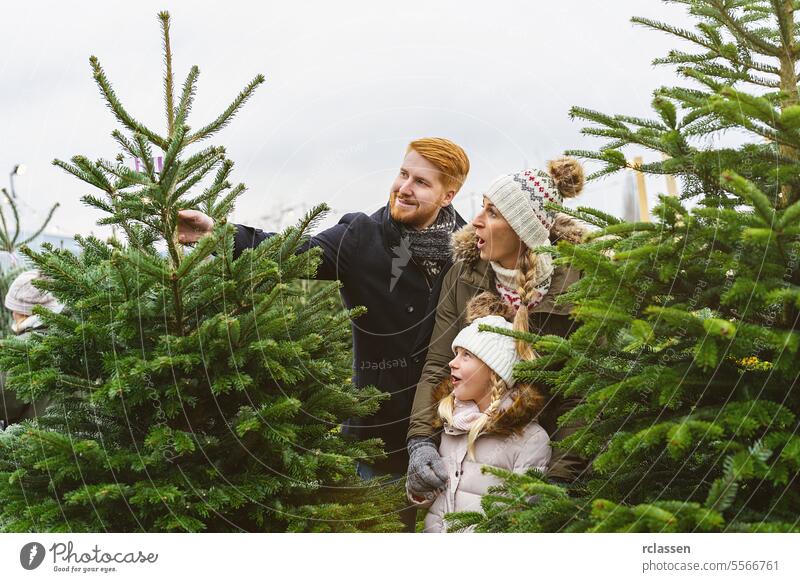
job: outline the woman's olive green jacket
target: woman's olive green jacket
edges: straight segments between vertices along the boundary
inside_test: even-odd
[[[436,437],[438,432],[433,426],[436,407],[433,396],[436,387],[449,373],[448,363],[453,357],[451,345],[458,332],[466,325],[465,319],[468,300],[487,290],[496,293],[494,275],[489,263],[480,259],[473,227],[468,225],[453,234],[454,264],[444,278],[436,314],[436,320],[423,372],[417,387],[412,409],[408,438],[419,436]],[[569,316],[571,305],[555,305],[555,298],[580,277],[578,270],[556,265],[549,290],[539,305],[532,309],[529,322],[530,332],[537,334],[549,334],[567,337],[576,324]],[[538,420],[550,436],[553,452],[547,477],[572,482],[586,467],[586,462],[569,451],[558,448],[558,441],[574,431],[577,426],[557,427],[555,420],[578,402],[551,397]],[[587,231],[584,226],[566,215],[559,214],[551,233],[551,243],[561,239],[580,242]]]

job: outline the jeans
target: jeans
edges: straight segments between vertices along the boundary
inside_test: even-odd
[[[359,462],[357,462],[357,472],[361,479],[366,480],[387,474],[393,476],[389,483],[395,483],[405,478],[406,474],[394,473],[388,473],[377,470],[371,465]],[[414,533],[416,526],[416,516],[417,512],[416,507],[410,505],[398,511],[400,519],[405,526],[403,531],[407,533]]]

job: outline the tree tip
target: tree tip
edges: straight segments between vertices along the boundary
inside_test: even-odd
[[[162,22],[166,23],[169,21],[170,17],[169,12],[165,10],[163,11],[158,12],[158,17]]]

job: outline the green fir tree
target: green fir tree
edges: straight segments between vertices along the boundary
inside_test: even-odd
[[[594,178],[633,167],[623,150],[630,146],[649,149],[660,160],[642,166],[644,173],[677,176],[684,186],[681,197],[661,196],[652,222],[628,223],[591,209],[564,210],[598,227],[585,245],[558,244],[558,261],[581,269],[584,277],[562,298],[575,304],[573,315],[582,325],[569,339],[528,336],[543,358],[517,367],[518,378],[546,383],[562,395],[582,397],[581,404],[559,420],[584,425],[564,443],[592,461],[591,472],[569,487],[546,482],[540,474],[503,474],[506,483],[483,499],[483,512],[453,515],[458,528],[476,524],[478,531],[578,531],[717,532],[800,531],[800,331],[800,105],[796,67],[800,53],[796,14],[800,3],[789,0],[669,0],[686,6],[698,25],[691,31],[636,17],[632,22],[670,34],[694,49],[673,51],[655,63],[675,65],[688,86],[657,89],[653,99],[654,117],[645,119],[573,108],[572,116],[590,124],[582,132],[605,139],[599,151],[569,152],[604,164]],[[723,134],[739,146],[714,145]]]
[[[41,287],[52,292],[67,308],[59,315],[36,308],[49,330],[26,341],[5,340],[0,351],[0,367],[9,373],[9,385],[25,401],[45,396],[55,402],[38,421],[13,426],[0,435],[0,529],[14,531],[397,531],[401,527],[395,513],[403,496],[394,488],[360,481],[354,461],[382,455],[381,442],[346,440],[337,428],[345,418],[371,415],[382,401],[378,389],[357,390],[351,383],[350,320],[363,310],[341,311],[336,284],[327,284],[304,297],[295,281],[313,275],[319,262],[319,250],[295,254],[326,207],[315,207],[301,222],[233,261],[233,226],[225,221],[244,186],[229,183],[233,166],[220,146],[197,146],[224,128],[265,78],[257,75],[216,119],[196,130],[187,125],[199,73],[193,66],[181,88],[174,87],[168,13],[162,13],[166,130],[161,134],[138,121],[122,106],[97,58],[90,59],[95,82],[122,129],[112,132],[122,151],[115,162],[78,157],[54,163],[96,189],[83,202],[105,213],[99,224],[114,225],[125,238],[78,237],[79,255],[44,244],[42,252],[23,251],[48,279]],[[177,241],[177,212],[182,209],[200,209],[217,221],[213,233],[185,252]],[[128,155],[143,161],[143,171],[133,171],[122,162]],[[163,152],[163,168],[157,173],[152,152]]]

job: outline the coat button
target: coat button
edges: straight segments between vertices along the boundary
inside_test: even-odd
[[[406,307],[406,311],[409,313],[411,313],[415,310],[414,309],[413,305],[409,305]]]
[[[413,362],[415,363],[419,363],[420,362],[420,358],[421,357],[417,356],[413,358]]]

